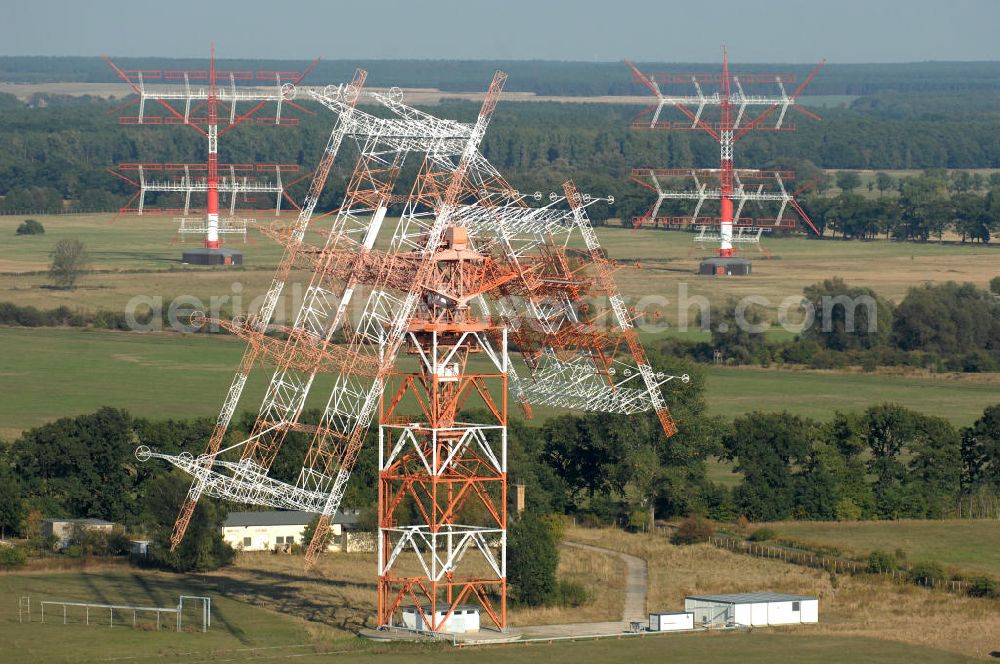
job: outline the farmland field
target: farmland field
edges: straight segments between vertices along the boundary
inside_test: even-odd
[[[89,412],[106,405],[128,409],[134,415],[157,419],[216,415],[244,347],[236,338],[219,335],[185,335],[177,333],[137,333],[79,329],[0,328],[0,390],[6,397],[0,428],[0,438],[12,439],[21,431],[61,417]],[[853,410],[890,399],[912,408],[939,412],[961,426],[971,424],[985,407],[1000,400],[1000,374],[904,376],[839,372],[713,367],[708,370],[707,394],[710,413],[732,415],[757,410],[783,410],[824,420],[836,410]],[[265,368],[254,373],[246,389],[245,408],[257,408],[266,379]],[[536,423],[556,412],[552,410],[536,409]],[[321,396],[325,384],[322,376],[312,392]]]
[[[238,270],[182,266],[177,259],[183,245],[172,243],[173,223],[170,219],[125,217],[111,223],[111,215],[38,216],[47,232],[40,236],[13,237],[21,217],[0,217],[0,262],[0,301],[49,308],[64,305],[74,309],[123,311],[134,296],[161,298],[165,311],[178,295],[191,295],[208,311],[215,296],[220,312],[246,312],[265,291],[282,251],[262,236],[243,246],[247,265]],[[753,278],[722,280],[697,278],[691,273],[703,251],[695,248],[688,233],[648,230],[632,231],[613,227],[598,229],[608,254],[625,262],[616,276],[628,301],[662,314],[657,321],[650,317],[641,335],[649,342],[668,335],[704,341],[709,335],[699,329],[679,330],[678,321],[693,320],[698,305],[683,300],[702,297],[715,306],[734,296],[754,295],[769,298],[771,316],[785,298],[797,299],[805,286],[837,274],[898,301],[911,285],[926,281],[967,280],[982,286],[995,274],[999,247],[884,242],[817,241],[798,237],[767,240],[768,256],[757,254]],[[26,427],[107,405],[121,406],[141,416],[172,417],[215,414],[243,347],[230,338],[154,334],[142,335],[96,331],[0,329],[0,386],[9,397],[0,437],[10,438]],[[826,420],[834,410],[854,410],[887,399],[915,408],[940,412],[957,424],[967,424],[1000,395],[1000,375],[903,375],[710,367],[708,394],[711,413],[737,414],[757,409],[782,410]],[[58,239],[77,237],[86,244],[95,272],[82,277],[77,291],[45,289],[48,252]],[[303,291],[300,284],[291,285],[277,311],[287,321]],[[259,394],[263,374],[254,376],[247,394]],[[775,337],[791,337],[790,331],[777,327],[768,332]]]
[[[1000,522],[993,520],[902,520],[877,522],[813,522],[807,521],[766,523],[781,537],[805,543],[836,546],[846,554],[864,555],[877,549],[892,553],[899,549],[905,552],[908,562],[936,561],[960,571],[1000,576]]]
[[[696,305],[689,299],[702,296],[715,306],[725,303],[728,298],[752,295],[768,298],[771,319],[784,298],[797,298],[805,286],[838,275],[851,284],[868,286],[890,300],[899,301],[909,287],[923,282],[968,281],[984,287],[995,274],[1000,247],[973,245],[775,238],[765,240],[766,255],[749,250],[746,255],[755,260],[754,275],[748,279],[715,280],[693,275],[701,256],[711,251],[692,244],[693,235],[679,231],[636,230],[608,227],[597,229],[609,256],[624,262],[616,278],[629,303],[663,315],[658,321],[649,318],[647,336],[678,332],[678,320],[693,322]],[[166,305],[179,295],[194,295],[207,303],[211,297],[241,297],[243,307],[265,292],[282,251],[277,245],[254,232],[249,244],[232,244],[246,254],[243,269],[199,268],[179,264],[179,255],[185,245],[171,242],[176,236],[171,219],[126,217],[111,222],[111,215],[37,216],[46,229],[44,236],[13,237],[21,217],[0,217],[0,237],[10,237],[0,244],[0,300],[47,308],[63,305],[73,308],[122,310],[135,295],[162,296]],[[76,291],[61,291],[45,288],[48,253],[57,240],[72,237],[84,241],[96,272],[82,277]]]

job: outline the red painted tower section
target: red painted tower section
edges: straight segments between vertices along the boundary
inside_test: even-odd
[[[216,81],[215,50],[213,44],[211,51],[209,82],[209,92],[207,102],[207,133],[208,143],[207,166],[207,233],[205,243],[207,249],[221,249],[221,243],[218,232],[219,214],[218,204],[219,198],[218,183],[218,99]]]

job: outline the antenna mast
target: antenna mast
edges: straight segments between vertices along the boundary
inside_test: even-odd
[[[702,262],[698,273],[718,275],[749,275],[751,267],[750,261],[736,257],[735,244],[759,244],[762,233],[779,229],[791,229],[798,226],[796,219],[784,216],[789,207],[816,233],[815,227],[786,186],[795,176],[790,172],[735,169],[734,148],[737,141],[752,131],[778,131],[795,129],[785,120],[789,108],[817,120],[818,116],[798,104],[799,96],[823,66],[823,61],[789,94],[786,90],[797,83],[795,76],[760,74],[741,75],[729,73],[727,50],[723,47],[722,74],[646,74],[631,62],[625,62],[633,71],[632,81],[644,84],[657,99],[657,103],[633,118],[632,127],[638,130],[688,130],[705,132],[720,145],[719,169],[670,169],[638,168],[632,170],[632,179],[658,194],[655,202],[644,215],[633,219],[633,226],[693,227],[700,231],[695,242],[718,241],[718,256]],[[685,215],[661,215],[663,205],[685,200],[696,203],[692,213]],[[778,205],[775,217],[751,217],[745,209],[747,202],[762,210],[768,205]],[[704,216],[701,210],[707,201],[718,201],[718,216]],[[679,180],[689,180],[694,186],[683,189],[672,189],[668,186]],[[750,91],[764,87],[776,89],[777,94],[757,94]],[[675,94],[674,89],[693,86],[693,93]],[[678,116],[672,120],[664,117],[670,110]]]
[[[181,236],[204,236],[204,248],[183,252],[183,262],[199,264],[238,264],[242,262],[242,253],[221,247],[223,234],[241,236],[245,242],[248,226],[254,225],[258,209],[237,210],[238,200],[253,204],[258,193],[274,197],[274,216],[280,216],[283,199],[297,207],[286,190],[303,178],[285,183],[283,176],[298,173],[298,164],[219,164],[219,138],[240,125],[295,126],[299,119],[287,115],[287,107],[314,114],[294,102],[298,84],[315,65],[316,60],[303,72],[255,71],[218,71],[213,44],[207,70],[124,70],[105,56],[106,61],[131,88],[134,94],[117,112],[137,105],[137,114],[120,116],[119,122],[124,125],[188,125],[206,139],[207,154],[205,163],[122,163],[111,173],[137,188],[136,193],[119,211],[120,215],[173,215]],[[192,196],[204,195],[204,209],[192,204]],[[275,109],[273,116],[263,117],[262,110],[273,102]],[[221,198],[228,198],[228,212],[220,217]],[[167,205],[151,206],[165,200]]]

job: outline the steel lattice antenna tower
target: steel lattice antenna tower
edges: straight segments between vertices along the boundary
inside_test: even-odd
[[[184,252],[184,261],[195,263],[228,263],[242,261],[239,252],[223,250],[221,236],[225,234],[246,236],[247,226],[256,220],[236,215],[238,197],[261,193],[275,195],[275,215],[279,215],[283,198],[296,205],[285,190],[299,180],[285,184],[281,175],[298,172],[296,164],[230,164],[219,167],[219,137],[243,124],[288,126],[297,124],[299,119],[282,115],[284,105],[312,114],[295,102],[296,86],[315,65],[316,60],[303,72],[242,72],[217,70],[213,45],[208,71],[177,71],[123,70],[106,57],[106,61],[132,89],[135,96],[116,110],[138,104],[138,115],[120,117],[121,124],[189,125],[203,135],[207,143],[206,164],[123,163],[112,173],[135,186],[138,190],[118,214],[148,214],[147,193],[184,195],[183,208],[153,209],[154,213],[180,213],[178,232],[182,235],[201,235],[205,237],[203,250]],[[192,194],[205,194],[204,216],[192,217]],[[229,215],[220,219],[220,193],[229,196]],[[272,101],[276,109],[272,119],[257,114]],[[147,113],[147,102],[164,112],[160,115]],[[250,109],[241,113],[236,106],[249,103]],[[266,81],[273,81],[274,87],[258,87]],[[273,173],[274,181],[266,181],[262,176]],[[151,89],[149,81],[162,84]],[[220,115],[220,109],[229,113]]]
[[[245,354],[227,394],[204,455],[167,455],[139,447],[139,459],[160,458],[192,475],[192,484],[171,536],[174,547],[180,543],[202,494],[235,502],[319,513],[318,524],[305,556],[308,566],[320,553],[372,421],[380,413],[379,548],[379,622],[388,625],[404,600],[413,600],[431,630],[440,630],[460,602],[476,598],[499,628],[505,628],[507,470],[506,455],[507,391],[521,403],[625,414],[654,411],[666,437],[677,431],[661,389],[677,377],[653,370],[636,338],[634,319],[613,281],[613,267],[598,243],[585,209],[602,199],[579,194],[571,182],[541,206],[542,194],[525,195],[513,189],[478,150],[507,76],[497,71],[475,123],[462,123],[433,116],[403,104],[398,88],[384,94],[363,90],[367,75],[359,69],[351,83],[310,93],[337,118],[297,220],[266,230],[287,251],[255,317],[215,322],[248,342]],[[274,368],[251,432],[229,446],[221,447],[251,371],[261,361]],[[312,220],[316,204],[344,140],[353,141],[360,154],[336,213]],[[271,324],[276,302],[295,266],[310,271],[304,299],[291,327]],[[312,440],[295,480],[270,475],[288,431],[308,434]],[[318,424],[300,422],[310,391],[322,374],[333,374]],[[422,161],[408,195],[395,193],[404,162],[412,154]],[[484,424],[461,419],[470,398],[489,412]],[[488,576],[462,572],[469,552],[480,554]],[[389,240],[380,236],[390,206],[400,210]],[[413,556],[420,573],[397,573],[400,554]],[[381,107],[384,118],[355,107],[362,94]],[[415,519],[401,524],[400,502],[415,504]],[[523,362],[514,362],[508,355],[507,336],[514,337]],[[417,369],[396,364],[401,353],[415,358]],[[483,370],[467,363],[473,354],[485,358]],[[347,313],[354,302],[361,314],[348,325]],[[499,592],[499,605],[490,600],[490,586]],[[486,516],[477,520],[470,499]],[[333,342],[338,329],[344,333],[344,343]]]
[[[750,262],[735,258],[734,243],[759,243],[762,232],[797,226],[795,220],[783,217],[790,206],[815,233],[817,229],[795,199],[796,192],[788,192],[784,185],[795,176],[786,171],[737,170],[734,164],[734,147],[737,141],[752,131],[794,129],[784,123],[789,108],[815,119],[820,118],[798,104],[797,99],[823,65],[823,61],[788,95],[785,87],[796,83],[795,77],[786,75],[734,75],[729,72],[727,53],[723,47],[722,74],[644,74],[633,63],[625,61],[634,73],[632,80],[645,85],[658,99],[657,103],[636,116],[632,124],[634,129],[703,131],[720,145],[720,164],[718,169],[633,169],[632,179],[655,191],[658,198],[644,216],[633,220],[635,225],[696,226],[701,232],[696,241],[718,240],[718,258],[704,261],[699,272],[714,274],[749,274]],[[667,200],[690,200],[696,202],[693,214],[686,216],[659,216],[660,208]],[[747,202],[758,204],[777,203],[779,208],[774,218],[742,216]],[[672,190],[663,188],[665,180],[690,177],[694,183],[694,189]],[[706,217],[700,214],[706,200],[719,200],[718,218]],[[762,86],[776,87],[778,95],[751,94],[746,90]],[[678,121],[663,120],[664,111],[672,108],[679,112],[682,119]],[[694,94],[676,95],[670,89],[681,85],[694,87]],[[706,109],[716,109],[716,119],[706,119]],[[754,116],[747,116],[762,107]]]

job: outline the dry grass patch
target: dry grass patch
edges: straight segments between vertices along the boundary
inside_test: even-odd
[[[511,625],[515,626],[585,622],[599,622],[620,620],[624,609],[625,581],[625,567],[621,559],[616,556],[575,548],[561,547],[557,576],[559,580],[579,584],[586,588],[591,598],[587,604],[577,608],[555,607],[514,607],[509,613]]]
[[[302,556],[294,556],[244,552],[238,554],[235,566],[207,575],[218,583],[221,592],[232,599],[318,623],[341,633],[353,633],[363,627],[373,627],[376,623],[376,563],[374,553],[333,554],[322,557],[311,572],[304,572]],[[557,574],[559,579],[583,584],[593,600],[579,608],[551,607],[534,608],[509,607],[508,618],[511,625],[545,624],[617,620],[621,618],[624,602],[624,564],[614,556],[578,549],[562,548]],[[402,555],[395,566],[398,574],[420,573],[416,559]],[[463,569],[471,574],[486,573],[485,564],[470,555],[464,562]]]
[[[566,532],[569,539],[623,551],[645,558],[649,564],[649,604],[651,610],[675,610],[683,606],[684,595],[731,592],[770,591],[817,595],[820,599],[820,625],[802,628],[830,634],[860,636],[901,642],[983,658],[1000,647],[1000,602],[968,598],[908,585],[897,585],[877,577],[837,575],[768,559],[761,559],[729,552],[709,545],[673,546],[664,537],[626,533],[610,529],[571,529]]]

